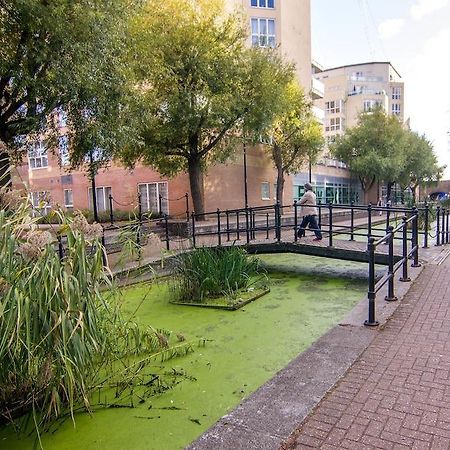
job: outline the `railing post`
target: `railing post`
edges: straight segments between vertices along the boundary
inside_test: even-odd
[[[447,209],[446,212],[446,244],[450,243],[449,242],[449,209]]]
[[[218,245],[221,246],[221,231],[220,210],[221,209],[217,208],[217,225],[218,241]]]
[[[368,218],[368,230],[367,234],[369,238],[372,234],[372,205],[373,204],[369,203],[367,208]]]
[[[390,224],[390,219],[391,209],[390,211],[391,206],[388,202],[386,205],[386,232],[387,234]]]
[[[442,207],[441,212],[442,221],[441,228],[441,245],[444,245],[445,243],[445,227],[446,209]]]
[[[185,194],[186,202],[186,221],[189,222],[189,198],[188,193]]]
[[[278,200],[275,206],[276,216],[276,238],[279,243],[281,240],[281,220],[280,207],[280,203]]]
[[[168,221],[168,214],[164,214],[165,226],[166,245],[166,249],[169,250],[170,250],[169,230]]]
[[[230,230],[229,215],[229,211],[227,208],[226,213],[226,222],[227,236],[227,240],[229,243],[230,239]]]
[[[193,248],[197,247],[196,246],[196,242],[195,227],[195,213],[194,210],[191,214],[191,218],[192,234],[192,238]]]
[[[109,194],[109,203],[110,221],[112,227],[114,222],[113,211],[113,198],[111,194]]]
[[[138,196],[138,219],[140,223],[142,220],[142,207],[141,198],[141,194],[139,191]]]
[[[436,221],[436,246],[439,246],[440,244],[440,213],[441,209],[439,205],[437,208]]]
[[[329,215],[328,219],[329,225],[329,247],[332,247],[333,243],[333,223],[332,206],[331,201],[328,205],[328,211]]]
[[[246,241],[248,245],[250,241],[249,220],[249,209],[247,203],[245,206],[246,225]]]
[[[266,239],[269,239],[269,213],[266,213]]]
[[[413,263],[410,267],[419,267],[422,265],[419,263],[418,256],[418,212],[417,208],[414,208],[413,211],[414,216],[413,221],[412,238],[413,248],[415,248],[414,252],[413,253]]]
[[[403,262],[402,267],[403,273],[402,271],[402,276],[399,280],[402,282],[410,282],[411,280],[408,275],[408,248],[407,225],[407,217],[403,216],[402,220],[403,224],[402,231],[402,242],[403,246],[402,253]]]
[[[57,238],[58,244],[58,252],[60,260],[62,260],[64,256],[64,251],[62,242],[62,238],[61,235],[58,234]]]
[[[139,247],[141,245],[140,238],[141,231],[142,217],[142,207],[141,198],[141,194],[139,191],[138,196],[138,225],[136,238],[136,242]]]
[[[294,203],[294,241],[297,242],[298,240],[297,231],[298,233],[298,209],[297,200],[295,200]]]
[[[354,201],[351,201],[351,220],[350,229],[351,227],[350,233],[351,231],[350,237],[350,241],[354,241]]]
[[[240,240],[240,230],[239,215],[239,211],[236,211],[236,239],[239,240]]]
[[[256,237],[256,213],[257,212],[253,211],[253,218],[252,216],[253,222],[253,238],[255,241]]]
[[[101,238],[102,250],[102,262],[103,266],[107,266],[106,249],[106,247],[105,234],[104,229],[102,225],[102,234]]]
[[[393,226],[389,226],[388,233],[390,233],[388,243],[389,247],[388,260],[388,274],[389,278],[388,283],[388,293],[386,297],[385,296],[385,301],[397,301],[398,299],[394,294],[394,239]]]
[[[379,322],[375,320],[375,300],[376,296],[375,287],[375,248],[374,244],[375,240],[373,237],[368,237],[368,248],[369,270],[369,275],[368,298],[368,319],[364,323],[365,326],[378,326]]]
[[[424,230],[424,248],[428,248],[428,237],[429,217],[429,206],[427,202],[425,202],[425,211]]]
[[[321,201],[320,199],[317,205],[319,214],[318,221],[318,226],[321,231],[322,225],[322,208]]]
[[[160,215],[162,212],[162,196],[163,195],[159,194],[158,204],[159,210]]]

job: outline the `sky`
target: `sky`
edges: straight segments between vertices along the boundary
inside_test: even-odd
[[[432,143],[440,164],[447,166],[444,178],[450,179],[450,147],[449,143],[450,121],[450,0],[311,0],[312,30],[312,58],[325,68],[371,61],[389,61],[400,74],[405,84],[405,119],[409,117],[411,129],[425,135]]]

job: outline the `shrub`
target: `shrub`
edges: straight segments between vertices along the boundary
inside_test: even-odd
[[[171,284],[171,291],[177,301],[188,302],[202,302],[208,297],[231,296],[236,294],[238,290],[248,287],[251,281],[251,277],[262,272],[258,259],[248,256],[245,250],[237,247],[229,247],[225,248],[200,248],[181,255],[176,260],[173,280]]]

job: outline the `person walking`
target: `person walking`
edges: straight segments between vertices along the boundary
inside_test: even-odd
[[[304,195],[300,198],[299,203],[302,208],[303,219],[299,229],[297,235],[300,238],[305,236],[307,226],[314,231],[316,237],[315,237],[314,241],[322,240],[322,235],[317,223],[316,194],[313,192],[311,184],[307,182],[304,186],[305,190]]]

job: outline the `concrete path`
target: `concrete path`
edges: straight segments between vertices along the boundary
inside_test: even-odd
[[[376,449],[450,449],[450,401],[445,401],[450,393],[450,285],[448,249],[444,247],[434,247],[420,252],[425,266],[410,271],[412,283],[397,283],[396,294],[399,298],[399,302],[383,302],[384,292],[377,294],[377,318],[382,325],[376,329],[362,326],[367,310],[367,300],[363,300],[347,317],[292,362],[187,448],[192,449],[230,450],[249,449]]]
[[[356,361],[345,375],[320,403],[282,447],[284,449],[324,449],[328,450],[347,449],[450,449],[450,257],[439,263],[426,266],[405,298],[386,325]]]

